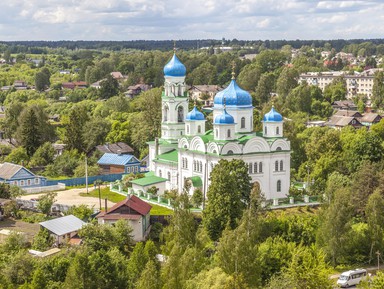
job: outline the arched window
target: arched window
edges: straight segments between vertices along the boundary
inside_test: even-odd
[[[189,125],[187,125],[186,129],[187,127],[187,134],[189,134]]]
[[[183,122],[184,120],[184,110],[182,106],[179,106],[178,109],[178,122]]]
[[[263,171],[263,166],[262,162],[259,162],[259,173],[262,173]]]
[[[201,126],[199,124],[198,127],[197,133],[200,134],[201,132]]]
[[[182,158],[182,168],[185,168],[185,158]]]
[[[279,135],[279,127],[276,127],[276,135]]]
[[[265,125],[264,130],[264,134],[267,134],[267,127]]]
[[[275,171],[279,171],[279,163],[276,159],[275,164]]]
[[[280,163],[280,171],[283,171],[283,160],[281,160]]]
[[[159,170],[159,177],[162,177],[162,172],[163,171]]]
[[[254,164],[254,173],[257,173],[258,172],[257,167],[258,166],[256,161]]]
[[[231,136],[231,131],[229,128],[227,131],[227,137],[230,138]]]
[[[227,153],[227,155],[232,155],[233,153],[232,149],[231,151],[230,149]]]
[[[242,117],[241,120],[241,128],[245,128],[245,117]]]
[[[281,180],[278,180],[277,183],[277,192],[281,192]]]
[[[215,132],[215,137],[218,138],[218,129],[216,129]]]
[[[249,168],[249,174],[252,174],[253,172],[253,167],[252,163],[250,163],[248,164]]]
[[[276,150],[277,151],[281,151],[283,149],[281,147],[277,147]]]
[[[169,171],[167,174],[168,181],[170,181],[171,177],[171,173]]]
[[[202,172],[203,170],[202,162],[200,160],[200,170],[198,171]]]
[[[214,149],[212,153],[214,154],[217,154],[217,151],[215,150]]]
[[[196,171],[197,170],[196,165],[197,167],[196,162],[194,159],[193,164],[193,170]]]
[[[168,115],[169,111],[168,106],[165,106],[163,110],[163,120],[165,123],[168,119]]]

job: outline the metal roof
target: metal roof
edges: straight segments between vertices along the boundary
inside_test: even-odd
[[[146,177],[137,179],[130,181],[133,184],[141,186],[145,186],[152,185],[158,183],[166,182],[168,179],[156,176],[148,176],[150,177]]]
[[[126,165],[131,162],[133,162],[131,163],[140,162],[132,155],[122,155],[110,153],[105,153],[98,161],[97,163],[100,165],[122,165],[122,166]]]
[[[11,179],[17,172],[23,168],[22,166],[10,163],[4,162],[6,163],[0,164],[0,178],[5,179]]]
[[[48,230],[58,236],[60,236],[73,232],[80,230],[86,223],[81,220],[78,218],[72,215],[67,215],[69,216],[66,216],[47,221],[39,223],[40,225]]]

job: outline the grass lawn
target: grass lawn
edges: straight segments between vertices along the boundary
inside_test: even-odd
[[[103,199],[107,198],[110,201],[116,203],[121,201],[125,199],[126,197],[117,193],[113,192],[111,192],[108,186],[100,189],[101,197]],[[152,207],[151,211],[151,215],[172,215],[173,211],[167,208],[154,204],[150,204]],[[91,197],[99,198],[99,193],[98,189],[94,190],[89,191],[89,194],[85,193],[80,193],[80,196]]]

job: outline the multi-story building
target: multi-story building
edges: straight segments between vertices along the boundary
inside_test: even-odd
[[[316,72],[311,72],[305,73],[300,75],[299,79],[299,83],[306,82],[311,85],[318,86],[324,92],[325,87],[331,83],[335,79],[339,77],[343,77],[345,79],[347,87],[347,93],[346,97],[349,99],[358,94],[362,94],[366,96],[370,99],[372,95],[373,84],[374,78],[374,73],[380,69],[371,69],[360,73],[355,72],[355,74],[351,75],[346,72],[342,71]]]

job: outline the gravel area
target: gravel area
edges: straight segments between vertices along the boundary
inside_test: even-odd
[[[54,203],[65,205],[76,205],[85,204],[92,207],[93,206],[98,207],[99,205],[99,200],[98,198],[90,197],[84,197],[80,196],[80,193],[85,193],[87,189],[83,188],[79,188],[81,189],[73,189],[62,191],[58,191],[57,193],[56,202]],[[28,200],[35,199],[36,199],[44,193],[40,194],[32,194],[21,196],[20,199]],[[108,202],[108,207],[110,207],[115,204],[109,201]],[[104,206],[104,200],[102,200],[102,206]]]

